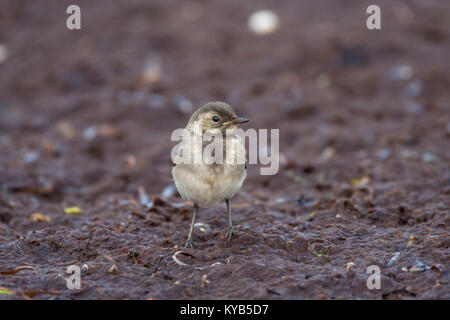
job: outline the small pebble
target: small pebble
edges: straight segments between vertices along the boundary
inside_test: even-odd
[[[409,101],[406,104],[406,111],[411,114],[419,115],[423,115],[425,110],[423,106],[420,104],[415,102]]]
[[[388,261],[387,266],[388,267],[392,266],[398,259],[399,255],[400,257],[400,252],[396,252],[392,258]]]
[[[383,148],[385,149],[381,149],[376,155],[379,159],[384,160],[390,157],[391,153],[390,149],[388,148]]]
[[[271,10],[260,10],[252,13],[248,19],[248,28],[253,32],[257,34],[263,35],[268,34],[274,32],[278,28],[279,24],[279,18],[277,14]]]
[[[313,207],[318,204],[318,201],[310,198],[307,196],[302,195],[298,200],[297,198],[297,204],[302,207]]]
[[[406,158],[417,158],[418,155],[416,151],[408,149],[404,149],[400,151],[400,153],[401,157]]]
[[[39,153],[36,151],[33,151],[26,153],[23,157],[24,162],[28,163],[32,163],[38,160],[39,158]]]
[[[414,98],[418,96],[419,96],[422,91],[423,86],[421,82],[417,80],[409,83],[405,89],[405,94],[409,97]]]
[[[89,140],[93,140],[97,135],[97,130],[96,126],[90,126],[83,131],[83,135],[84,139]]]
[[[281,204],[286,203],[292,201],[288,198],[283,197],[279,198],[278,198],[274,201],[277,203]]]
[[[422,262],[418,260],[417,259],[415,263],[413,266],[409,267],[404,267],[403,266],[402,271],[411,272],[425,272],[425,271],[430,269],[430,267],[429,267]]]
[[[410,80],[413,76],[414,73],[412,68],[411,67],[406,65],[401,65],[403,66],[394,66],[390,68],[388,72],[389,76],[392,80]]]
[[[164,189],[161,194],[161,197],[164,199],[166,199],[176,194],[177,190],[175,184],[171,184],[165,188]]]
[[[142,84],[147,85],[151,85],[156,83],[160,80],[162,72],[161,69],[161,65],[160,58],[158,55],[154,54],[150,54],[147,59],[143,70],[141,74],[140,81]]]
[[[159,94],[150,94],[147,101],[148,105],[153,108],[161,108],[168,104],[167,98],[166,96]]]
[[[429,163],[432,162],[439,162],[442,160],[439,157],[431,153],[425,152],[427,153],[423,153],[421,157],[422,161]]]
[[[0,42],[0,63],[1,63],[5,62],[8,57],[8,53],[7,48],[5,44],[1,44]]]
[[[179,95],[173,98],[173,102],[175,105],[182,113],[189,114],[193,111],[193,103],[188,99],[183,96]]]
[[[335,154],[335,149],[331,147],[328,147],[324,149],[320,156],[323,160],[328,160],[332,158]]]
[[[195,223],[194,226],[195,230],[198,230],[203,233],[208,234],[212,234],[214,231],[209,225],[204,223],[198,222],[199,223]]]

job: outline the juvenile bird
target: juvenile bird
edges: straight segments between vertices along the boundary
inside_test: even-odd
[[[233,232],[232,219],[230,200],[241,188],[246,176],[246,164],[238,161],[230,162],[226,161],[227,153],[232,159],[240,149],[245,159],[245,149],[243,141],[239,140],[235,133],[238,125],[249,121],[248,119],[237,116],[231,106],[223,102],[210,102],[194,112],[191,116],[186,127],[187,131],[192,136],[199,133],[195,129],[195,124],[201,124],[201,133],[202,135],[207,131],[219,133],[223,138],[223,157],[224,161],[221,163],[206,163],[204,158],[198,163],[180,163],[175,165],[172,170],[172,174],[179,193],[183,199],[193,202],[194,206],[193,216],[188,237],[186,242],[185,247],[193,247],[192,237],[196,216],[200,207],[206,208],[218,202],[225,201],[228,214],[228,227],[226,237],[227,245],[231,240]],[[192,157],[198,150],[194,148],[190,149]],[[204,146],[205,142],[201,144]]]

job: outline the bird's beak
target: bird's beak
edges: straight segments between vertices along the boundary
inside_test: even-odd
[[[245,123],[249,122],[249,119],[242,117],[238,117],[232,120],[232,124],[236,124]]]
[[[244,123],[249,122],[249,119],[241,117],[237,117],[230,121],[226,122],[223,123],[223,126],[226,126],[232,124],[232,125]]]

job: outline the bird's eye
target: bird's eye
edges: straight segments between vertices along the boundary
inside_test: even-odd
[[[212,121],[217,122],[220,120],[218,116],[213,116],[212,119]]]

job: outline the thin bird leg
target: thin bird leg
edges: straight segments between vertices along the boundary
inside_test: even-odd
[[[229,199],[225,199],[226,204],[227,208],[228,216],[228,228],[226,236],[227,237],[226,244],[228,245],[231,240],[233,232],[232,219],[231,207]]]
[[[196,215],[198,211],[199,208],[197,204],[194,204],[194,208],[193,217],[191,224],[190,230],[185,246],[185,248],[189,247],[193,248],[192,241],[192,237],[195,221]]]

